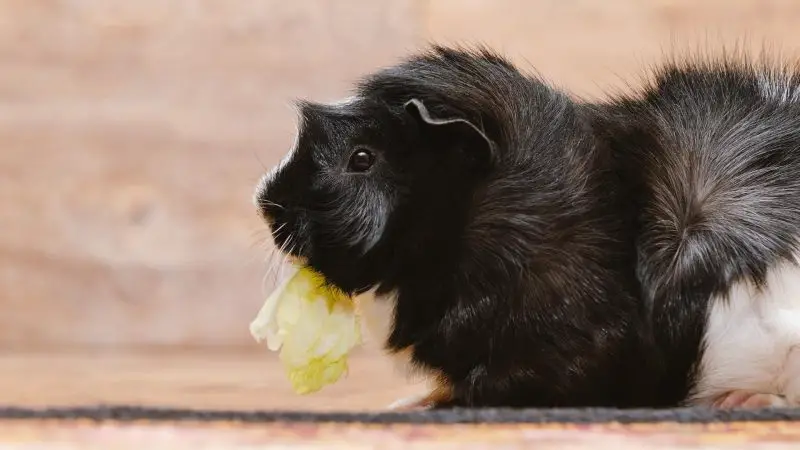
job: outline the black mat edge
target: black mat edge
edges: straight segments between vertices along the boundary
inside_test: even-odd
[[[671,422],[682,423],[718,423],[733,422],[800,421],[800,409],[720,410],[693,408],[650,410],[588,409],[462,409],[404,412],[327,412],[222,410],[100,405],[81,407],[47,408],[0,407],[0,420],[87,420],[101,422],[112,421],[125,422],[138,421],[165,422],[186,421],[260,423],[332,423],[399,424],[464,424],[483,423],[506,424],[521,423],[550,424],[649,423]]]

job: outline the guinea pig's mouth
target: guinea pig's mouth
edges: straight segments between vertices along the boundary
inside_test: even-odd
[[[282,262],[283,265],[288,265],[296,268],[309,266],[309,259],[306,255],[299,253],[299,249],[295,247],[286,248],[285,246],[281,246],[275,243],[274,250]]]
[[[288,208],[282,204],[268,198],[266,187],[268,176],[264,175],[259,183],[254,194],[254,202],[263,221],[267,226],[272,238],[274,251],[287,262],[295,266],[307,266],[309,257],[305,253],[309,247],[299,239],[303,231],[303,214],[298,212],[296,208]]]
[[[304,266],[308,264],[308,257],[306,253],[307,247],[298,238],[298,233],[287,230],[290,226],[286,223],[278,225],[270,224],[274,244],[277,252],[289,262],[294,265],[302,265]]]

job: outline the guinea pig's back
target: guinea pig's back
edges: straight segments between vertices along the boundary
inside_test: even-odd
[[[661,385],[662,395],[686,397],[689,404],[717,404],[739,391],[768,395],[768,402],[783,396],[790,402],[800,401],[800,355],[793,350],[800,345],[800,268],[797,264],[800,226],[800,77],[786,71],[759,69],[750,64],[726,61],[700,64],[677,64],[665,66],[639,99],[618,101],[605,110],[607,133],[619,158],[627,162],[626,178],[639,212],[637,237],[639,278],[666,369]]]

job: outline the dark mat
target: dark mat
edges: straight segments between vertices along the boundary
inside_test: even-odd
[[[800,409],[717,410],[694,408],[650,410],[586,409],[462,409],[404,412],[347,413],[333,412],[324,413],[292,411],[245,411],[157,408],[130,406],[95,406],[91,407],[47,408],[40,409],[9,407],[0,408],[0,420],[53,420],[132,421],[193,421],[267,423],[272,422],[294,422],[315,423],[326,422],[349,423],[394,424],[400,423],[417,424],[511,423],[559,423],[580,424],[603,423],[655,423],[662,422],[695,423],[791,421],[800,421]]]

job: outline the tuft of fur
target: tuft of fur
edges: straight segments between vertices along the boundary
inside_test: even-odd
[[[765,317],[774,322],[773,313],[755,314],[773,303],[787,309],[782,313],[787,319],[800,304],[800,299],[788,298],[772,300],[763,297],[770,272],[786,263],[794,266],[800,228],[800,72],[791,67],[729,54],[717,58],[705,57],[671,61],[654,69],[652,80],[639,91],[593,107],[595,128],[613,150],[631,194],[630,200],[637,210],[636,240],[638,272],[655,339],[662,352],[664,372],[659,388],[668,398],[685,400],[706,394],[696,391],[705,384],[704,362],[720,349],[736,351],[717,339],[741,339],[728,332],[709,327],[709,323],[719,323],[721,314],[751,340],[768,335],[756,329]],[[755,353],[736,356],[737,362],[757,372],[770,356]],[[743,284],[753,288],[750,295],[735,294],[736,306],[724,306]],[[768,339],[763,347],[777,346],[780,340]],[[724,371],[745,370],[732,367],[715,368]],[[734,311],[752,311],[749,316]],[[721,359],[733,360],[732,354]]]

